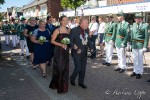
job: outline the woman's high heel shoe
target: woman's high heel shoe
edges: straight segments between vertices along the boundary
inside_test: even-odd
[[[46,73],[43,73],[42,76],[43,78],[47,78],[47,77]]]

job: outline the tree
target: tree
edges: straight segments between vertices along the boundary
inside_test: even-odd
[[[4,4],[5,2],[5,0],[0,0],[0,5]]]
[[[4,19],[4,15],[3,17],[2,13],[0,13],[0,22]]]
[[[76,12],[77,8],[84,4],[85,4],[86,0],[61,0],[61,6],[66,9],[68,8],[76,10],[75,11],[75,17],[77,13]]]
[[[0,5],[4,4],[5,2],[5,0],[0,0]],[[1,58],[1,39],[0,41],[0,60]]]

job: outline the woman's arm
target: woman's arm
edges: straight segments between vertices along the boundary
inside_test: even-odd
[[[38,40],[37,41],[35,36],[31,36],[31,41],[34,43],[41,44]]]
[[[25,29],[23,34],[24,34],[25,37],[29,37],[28,33],[27,35],[28,29]]]
[[[66,49],[67,46],[63,44],[59,43],[55,41],[59,33],[59,31],[60,30],[56,29],[53,34],[52,36],[51,43],[57,46],[59,46],[65,49]]]

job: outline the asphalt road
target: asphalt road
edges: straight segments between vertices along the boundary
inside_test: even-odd
[[[85,82],[88,87],[87,89],[83,89],[78,86],[73,86],[69,85],[69,92],[64,94],[57,94],[57,91],[48,88],[49,84],[51,80],[52,72],[52,66],[48,66],[47,69],[48,78],[44,80],[41,76],[41,72],[39,68],[37,70],[33,70],[30,65],[29,61],[24,57],[18,56],[11,56],[12,61],[9,62],[11,63],[5,62],[0,64],[0,100],[150,100],[150,83],[145,82],[147,81],[147,80],[150,76],[150,65],[149,67],[150,59],[150,54],[148,51],[145,55],[146,62],[147,66],[143,66],[145,67],[144,73],[142,79],[138,80],[134,78],[130,78],[129,76],[132,71],[132,64],[128,65],[128,69],[125,73],[119,74],[119,73],[114,71],[114,70],[117,66],[117,62],[116,53],[114,53],[113,62],[112,66],[108,67],[102,65],[101,63],[103,62],[104,58],[97,57],[97,58],[92,60],[88,58],[86,73],[86,77]],[[12,47],[6,47],[3,41],[3,48],[4,52],[3,53],[8,56],[9,59],[11,53],[12,54],[19,53],[21,49],[12,49]],[[70,58],[70,74],[72,73],[74,66],[71,56]],[[4,40],[4,38],[1,39]]]

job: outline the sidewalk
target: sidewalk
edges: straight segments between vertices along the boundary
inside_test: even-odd
[[[29,74],[26,73],[19,64],[18,64],[13,60],[10,57],[10,53],[8,52],[4,54],[6,59],[2,61],[1,59],[0,64],[0,100],[50,100],[50,97],[47,95],[45,93],[34,81]],[[10,48],[5,46],[3,42],[2,46],[4,51],[6,51],[10,50]],[[9,60],[6,60],[7,59]]]
[[[49,98],[39,87],[33,80],[20,66],[20,65],[17,64],[13,61],[8,62],[10,63],[6,62],[1,62],[0,65],[0,100],[50,100]]]

